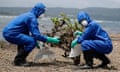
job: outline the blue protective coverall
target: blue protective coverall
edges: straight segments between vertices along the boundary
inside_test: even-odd
[[[85,51],[93,49],[98,52],[103,54],[107,54],[111,52],[113,48],[111,39],[110,38],[108,35],[108,33],[102,29],[100,25],[94,21],[90,19],[90,16],[85,12],[80,12],[78,15],[78,21],[80,22],[84,19],[86,19],[88,22],[88,24],[85,29],[82,35],[83,36],[78,37],[77,42],[80,43],[81,43],[82,50]]]
[[[36,40],[37,40],[41,41],[46,42],[47,38],[47,37],[42,35],[39,30],[38,25],[38,23],[37,18],[42,14],[45,12],[45,7],[42,3],[40,4],[36,4],[32,9],[32,10],[26,13],[22,14],[18,16],[9,23],[3,30],[3,37],[9,42],[19,45],[24,45],[25,47],[24,46],[25,51],[29,52],[33,50],[32,49],[36,46]]]

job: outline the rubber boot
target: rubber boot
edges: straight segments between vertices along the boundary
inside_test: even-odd
[[[80,63],[80,55],[73,58],[74,65],[79,65]]]
[[[87,50],[89,51],[83,51],[84,58],[86,63],[84,66],[80,67],[82,69],[92,69],[93,67],[93,54],[91,50]]]
[[[14,60],[14,65],[17,66],[30,66],[30,62],[29,64],[26,60],[27,55],[28,57],[29,52],[27,52],[24,50],[24,46],[22,46],[18,45],[18,49],[17,54]]]
[[[104,55],[106,54],[98,54],[98,55],[97,59],[98,58],[103,62],[101,64],[96,67],[106,68],[107,66],[110,62],[110,61],[107,56]]]

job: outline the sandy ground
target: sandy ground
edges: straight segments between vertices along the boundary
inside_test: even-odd
[[[113,48],[114,46],[112,53],[108,55],[107,55],[110,59],[111,60],[111,64],[109,66],[112,68],[108,69],[100,69],[102,68],[96,69],[82,70],[78,67],[80,66],[74,66],[72,61],[71,59],[67,59],[61,56],[63,54],[63,50],[58,48],[50,48],[55,54],[55,56],[56,60],[50,61],[52,60],[46,59],[40,59],[38,63],[36,63],[29,67],[18,67],[13,65],[13,63],[12,63],[14,58],[16,54],[16,46],[14,45],[2,42],[0,44],[1,44],[0,47],[1,45],[0,52],[0,72],[120,72],[120,36],[119,38],[120,34],[116,39],[116,34],[114,37],[114,35],[112,36],[113,40]],[[35,56],[38,52],[39,51],[36,47],[30,54],[27,59],[29,61],[33,61]],[[99,64],[100,61],[99,60],[95,60],[95,64]],[[84,61],[82,57],[81,58],[81,63],[84,63]]]

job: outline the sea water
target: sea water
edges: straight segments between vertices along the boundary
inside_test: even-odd
[[[94,20],[97,22],[101,25],[104,30],[105,30],[110,34],[115,34],[120,33],[120,21],[113,21],[99,20]],[[50,31],[53,26],[53,24],[51,20],[49,19],[52,17],[43,17],[45,18],[38,19],[39,25],[39,30],[42,32],[46,32],[46,31],[50,32]],[[5,26],[14,18],[17,16],[4,16],[0,15],[0,39],[3,39],[2,35],[2,31]]]

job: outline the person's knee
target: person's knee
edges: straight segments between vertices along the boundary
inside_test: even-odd
[[[29,46],[31,46],[33,49],[36,45],[36,42],[34,41],[32,41]]]
[[[85,40],[85,41],[82,42],[81,45],[83,51],[89,50],[90,48],[89,43],[88,45],[89,42]]]
[[[26,51],[28,52],[32,51],[33,47],[34,49],[36,45],[36,41],[34,40],[30,40],[27,44],[25,48]]]

